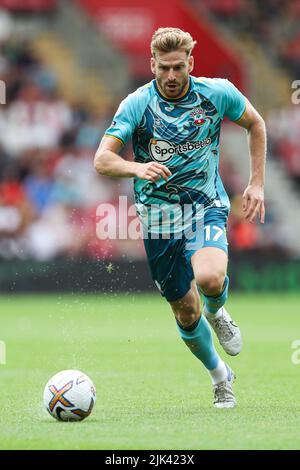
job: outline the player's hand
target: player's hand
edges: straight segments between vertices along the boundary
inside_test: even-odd
[[[264,223],[265,217],[264,194],[264,190],[262,186],[259,185],[249,184],[245,190],[243,196],[243,209],[246,220],[252,223],[255,219],[258,216],[261,223]]]
[[[157,181],[162,177],[166,182],[168,179],[172,174],[168,168],[166,166],[156,162],[150,162],[148,163],[136,163],[136,168],[135,173],[138,178],[151,181],[153,182]]]

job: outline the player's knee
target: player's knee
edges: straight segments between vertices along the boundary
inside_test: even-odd
[[[196,274],[196,284],[200,287],[201,291],[208,295],[214,295],[218,294],[222,291],[226,274],[226,273],[218,271],[212,271],[208,272],[203,272]]]
[[[199,316],[199,308],[197,308],[197,306],[188,305],[190,306],[187,305],[180,307],[172,307],[173,309],[174,314],[178,322],[184,327],[188,327],[195,323]]]
[[[193,313],[189,312],[179,312],[175,314],[175,316],[180,325],[184,328],[190,327],[192,325],[196,322],[199,316],[199,313],[195,311]]]

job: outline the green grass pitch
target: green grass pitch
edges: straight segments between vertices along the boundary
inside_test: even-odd
[[[296,449],[300,447],[299,427],[300,421],[299,395],[300,366],[292,363],[292,341],[300,339],[299,316],[299,297],[295,295],[231,295],[227,304],[228,309],[241,328],[244,340],[244,349],[237,358],[222,355],[237,373],[235,389],[239,406],[233,410],[217,410],[212,407],[212,391],[208,374],[179,338],[172,314],[167,304],[159,295],[118,295],[112,296],[88,295],[18,296],[0,296],[0,339],[6,343],[6,364],[0,366],[0,449],[152,449]],[[43,408],[42,397],[44,386],[52,375],[62,369],[81,369],[91,377],[97,387],[97,403],[91,416],[80,423],[63,423],[55,421]]]

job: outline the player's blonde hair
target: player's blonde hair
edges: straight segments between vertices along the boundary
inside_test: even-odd
[[[175,51],[179,49],[184,49],[189,57],[196,43],[193,39],[190,33],[182,31],[181,29],[177,28],[167,27],[169,28],[160,28],[154,32],[151,42],[151,52],[154,58],[157,51],[164,52],[170,52]]]

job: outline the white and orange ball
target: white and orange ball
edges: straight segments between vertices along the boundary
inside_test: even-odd
[[[45,386],[43,398],[46,409],[54,418],[60,421],[81,421],[91,414],[93,408],[96,400],[96,389],[90,378],[85,374],[77,370],[65,370],[58,373],[51,378]]]

